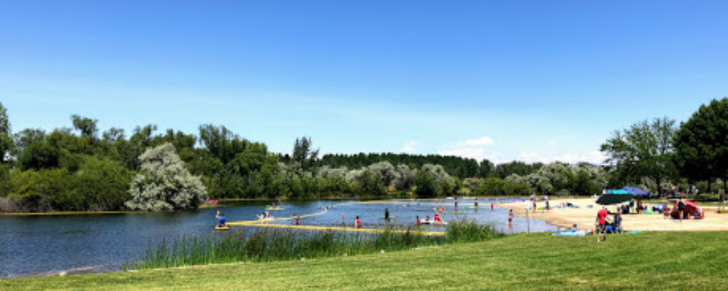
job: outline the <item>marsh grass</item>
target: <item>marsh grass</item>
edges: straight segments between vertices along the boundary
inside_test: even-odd
[[[453,221],[448,225],[446,227],[446,237],[448,243],[461,243],[485,241],[498,238],[504,237],[505,234],[497,230],[493,224],[481,225],[469,220],[462,219],[462,220]]]
[[[126,269],[147,269],[238,262],[266,262],[364,254],[385,251],[396,251],[428,246],[439,246],[445,244],[488,240],[504,236],[490,226],[482,226],[470,221],[463,220],[449,225],[445,236],[430,236],[421,234],[415,227],[405,227],[389,226],[381,233],[348,233],[344,232],[262,228],[248,234],[245,230],[237,230],[224,233],[213,232],[204,235],[178,236],[170,240],[165,239],[148,247],[143,258],[132,264],[127,264]]]

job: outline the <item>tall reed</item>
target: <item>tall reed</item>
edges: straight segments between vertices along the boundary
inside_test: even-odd
[[[492,239],[502,236],[493,226],[478,226],[475,222],[461,221],[447,226],[446,236],[432,236],[424,235],[412,227],[400,228],[390,226],[381,233],[347,233],[343,232],[264,228],[248,234],[244,229],[222,233],[214,232],[203,235],[177,236],[171,240],[163,239],[156,244],[150,244],[143,257],[136,263],[127,265],[128,269],[143,269],[236,262],[263,262],[362,254],[378,252],[382,250],[394,251],[426,246],[437,246],[449,243],[474,242]]]
[[[473,221],[463,219],[458,221],[451,221],[449,225],[446,228],[446,235],[448,243],[462,243],[484,241],[502,237],[506,235],[505,234],[497,230],[493,224],[480,225]]]

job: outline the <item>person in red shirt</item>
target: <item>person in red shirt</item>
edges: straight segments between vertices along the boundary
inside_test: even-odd
[[[421,222],[421,221],[419,217],[420,216],[416,216],[416,223],[418,226]]]
[[[492,202],[490,205],[491,211],[493,211],[494,205]]]
[[[600,242],[600,238],[603,234],[604,236],[604,241],[606,241],[606,219],[608,215],[608,213],[605,206],[602,209],[598,211],[597,217],[597,221],[599,226],[599,232],[597,236],[597,242]]]
[[[361,222],[359,216],[357,216],[356,219],[356,226],[357,228],[361,228]]]

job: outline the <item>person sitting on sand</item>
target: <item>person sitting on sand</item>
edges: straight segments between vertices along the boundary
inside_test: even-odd
[[[613,224],[613,230],[611,230],[615,233],[622,233],[622,228],[621,224],[622,220],[621,214],[620,212],[616,212],[614,215],[614,220],[612,226]]]

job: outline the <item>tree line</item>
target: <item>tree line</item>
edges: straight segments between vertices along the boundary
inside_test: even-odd
[[[309,137],[298,138],[294,143],[291,156],[270,152],[265,144],[243,138],[223,126],[201,125],[196,135],[170,129],[160,132],[155,125],[138,126],[128,134],[124,129],[114,127],[102,132],[98,128],[98,120],[76,115],[71,116],[69,126],[47,131],[40,129],[24,129],[13,133],[6,109],[0,103],[0,211],[21,211],[25,212],[107,210],[177,210],[195,208],[207,198],[272,199],[281,198],[300,199],[346,197],[370,197],[418,195],[425,197],[455,195],[460,188],[459,178],[450,176],[437,160],[406,164],[381,161],[347,167],[323,165]],[[412,192],[418,181],[425,184],[417,193]]]
[[[627,128],[613,132],[610,138],[601,146],[601,150],[608,156],[608,162],[614,171],[611,177],[612,184],[637,184],[660,195],[673,195],[677,193],[703,193],[704,198],[717,199],[713,194],[721,190],[725,192],[728,173],[728,99],[724,98],[703,105],[686,121],[678,125],[675,120],[665,117],[638,122]]]
[[[728,164],[728,99],[721,99],[700,107],[689,120],[678,125],[668,117],[639,122],[628,128],[615,132],[600,148],[608,156],[607,165],[513,162],[496,165],[487,160],[480,161],[452,156],[395,154],[391,153],[343,155],[332,154],[321,156],[309,137],[295,139],[291,154],[271,153],[265,144],[243,138],[223,126],[201,125],[196,135],[170,129],[160,132],[155,125],[138,126],[128,134],[122,129],[113,127],[101,133],[97,120],[76,115],[71,116],[69,126],[47,131],[40,129],[24,129],[13,133],[6,109],[0,103],[0,211],[120,210],[125,209],[156,210],[176,210],[194,208],[207,198],[272,199],[280,198],[301,199],[359,197],[438,197],[460,195],[501,195],[524,196],[536,193],[547,195],[589,195],[598,193],[603,189],[635,184],[663,195],[674,188],[678,191],[692,190],[694,184],[701,193],[712,193],[721,186],[725,189]]]

